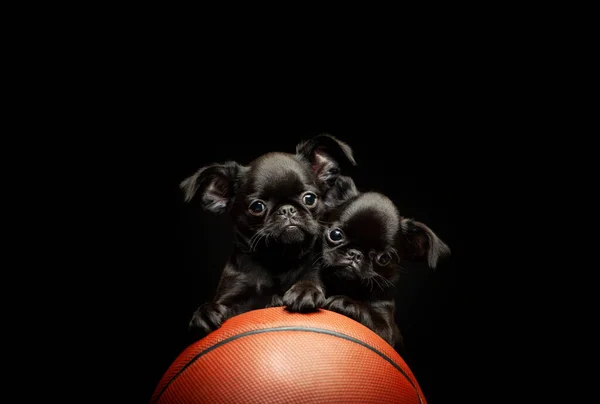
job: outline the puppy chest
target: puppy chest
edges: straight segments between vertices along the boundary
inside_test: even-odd
[[[256,293],[260,295],[261,294],[268,293],[273,290],[274,286],[274,283],[272,278],[265,276],[263,277],[258,277],[255,281],[255,289]]]

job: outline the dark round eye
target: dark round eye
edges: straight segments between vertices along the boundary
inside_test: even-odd
[[[258,200],[257,200],[255,201],[254,201],[250,204],[249,209],[250,213],[254,215],[261,215],[266,210],[266,206],[262,201]]]
[[[304,204],[305,204],[308,206],[314,206],[317,200],[317,196],[313,193],[312,192],[308,192],[304,194],[302,198]]]
[[[388,265],[391,261],[392,260],[392,256],[388,253],[386,252],[377,256],[377,262],[380,266],[384,266]]]
[[[329,239],[334,242],[338,242],[342,240],[343,238],[343,233],[338,229],[332,229],[328,234]]]

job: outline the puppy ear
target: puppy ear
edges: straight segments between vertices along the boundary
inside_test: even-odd
[[[400,250],[404,258],[415,259],[420,259],[427,255],[427,261],[430,268],[435,268],[439,259],[450,255],[450,248],[443,242],[436,235],[429,227],[422,223],[406,218],[402,218],[400,225]]]
[[[326,193],[324,201],[327,207],[333,207],[342,203],[343,203],[356,196],[360,194],[354,182],[351,177],[345,176],[339,176],[337,180],[331,189]]]
[[[345,143],[328,134],[322,134],[300,143],[296,147],[296,155],[303,157],[310,162],[319,182],[329,188],[333,186],[340,174],[340,164],[351,163],[354,167],[356,164],[353,155],[352,149]]]
[[[180,183],[180,187],[184,193],[184,198],[186,202],[190,202],[198,195],[204,209],[217,213],[221,213],[227,210],[234,198],[238,183],[246,168],[232,161],[221,164],[215,164],[200,168],[197,172]]]

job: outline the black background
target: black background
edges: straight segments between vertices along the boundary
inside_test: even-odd
[[[327,131],[352,146],[358,165],[351,173],[360,189],[381,191],[396,201],[401,213],[426,223],[452,248],[452,256],[441,262],[436,272],[422,271],[407,289],[401,320],[408,350],[407,360],[431,404],[486,401],[508,389],[515,375],[514,368],[526,355],[505,356],[508,343],[522,345],[523,333],[514,322],[522,309],[511,288],[526,276],[538,279],[541,270],[524,267],[522,257],[540,259],[528,244],[538,235],[527,217],[545,204],[529,205],[519,181],[534,194],[551,163],[539,164],[540,156],[557,157],[546,146],[558,116],[545,104],[553,104],[557,90],[549,63],[530,63],[542,39],[527,42],[519,35],[506,42],[512,24],[489,25],[488,15],[477,18],[465,12],[466,25],[442,12],[448,27],[429,21],[413,29],[396,23],[386,26],[397,31],[366,34],[367,29],[353,19],[335,18],[349,22],[351,30],[338,30],[326,24],[297,26],[297,38],[282,38],[269,25],[236,32],[236,24],[224,24],[218,31],[204,21],[181,25],[179,17],[169,20],[141,17],[136,9],[135,17],[125,16],[126,33],[107,23],[73,47],[67,45],[80,34],[69,29],[65,43],[52,43],[48,54],[32,65],[39,70],[29,78],[40,95],[20,92],[42,110],[23,119],[43,126],[24,137],[28,159],[41,152],[52,164],[35,164],[33,172],[17,180],[34,192],[27,215],[52,219],[52,223],[23,228],[47,246],[58,241],[50,254],[28,250],[22,255],[42,259],[40,280],[27,269],[28,287],[37,286],[51,296],[22,317],[33,324],[36,336],[55,333],[60,315],[66,313],[64,349],[55,349],[58,364],[68,350],[76,354],[69,375],[101,386],[82,390],[85,400],[96,393],[131,402],[146,402],[169,364],[188,345],[187,324],[196,306],[211,298],[230,242],[227,219],[203,213],[184,204],[178,184],[201,166],[226,159],[246,163],[266,151],[292,151],[299,141]],[[48,267],[47,255],[59,255],[58,270]],[[310,32],[323,36],[312,46],[303,34]],[[93,376],[79,369],[86,363],[96,369]],[[264,29],[263,39],[248,34],[257,28]],[[50,318],[46,325],[37,320],[41,311]],[[493,377],[503,367],[508,377]],[[39,189],[36,181],[48,182],[48,188]],[[74,218],[75,227],[66,227],[68,217]],[[132,19],[149,26],[138,28]],[[54,47],[67,44],[63,53]],[[528,245],[516,249],[519,240]],[[71,233],[64,242],[62,232]]]
[[[98,77],[99,102],[81,108],[86,127],[93,127],[85,138],[88,146],[77,155],[99,176],[77,179],[86,191],[79,198],[81,224],[92,236],[78,240],[87,246],[87,286],[81,292],[92,296],[94,312],[81,322],[91,326],[94,335],[101,338],[119,385],[131,391],[131,401],[147,402],[166,368],[190,342],[186,327],[196,306],[211,299],[232,240],[227,216],[217,217],[185,204],[178,184],[203,165],[232,159],[244,164],[269,151],[293,152],[298,142],[321,133],[330,133],[351,145],[358,165],[348,171],[360,189],[383,192],[395,202],[402,214],[428,224],[450,247],[453,255],[442,261],[435,272],[422,269],[404,286],[399,318],[407,346],[406,359],[431,404],[477,400],[476,390],[486,391],[487,373],[496,348],[490,342],[499,328],[489,310],[489,294],[494,287],[489,269],[498,253],[490,238],[506,216],[498,209],[504,185],[490,171],[505,142],[513,106],[502,98],[502,82],[464,71],[439,70],[434,66],[414,66],[410,76],[372,75],[358,83],[327,69],[318,84],[299,76],[282,78],[280,88],[272,76],[267,90],[262,80],[246,75],[235,76],[214,67],[195,77],[194,70],[180,59],[172,65],[142,66],[123,71],[113,83],[110,77]]]
[[[466,229],[465,204],[474,203],[467,196],[473,185],[464,170],[474,163],[464,147],[468,140],[466,135],[447,128],[462,117],[420,113],[410,116],[409,111],[400,109],[362,115],[356,110],[326,119],[317,119],[308,112],[282,119],[275,115],[250,116],[224,106],[207,110],[167,109],[169,117],[143,116],[146,126],[156,130],[152,120],[167,133],[153,138],[150,134],[138,149],[126,152],[124,162],[130,162],[131,183],[126,181],[128,200],[122,205],[131,213],[125,225],[119,228],[125,232],[123,247],[127,274],[124,291],[126,296],[130,293],[127,322],[135,323],[131,354],[139,368],[137,379],[141,401],[149,397],[166,368],[191,341],[187,333],[187,324],[196,307],[212,298],[220,272],[231,246],[230,224],[226,216],[214,216],[184,203],[178,183],[200,167],[213,162],[235,160],[243,164],[268,151],[292,152],[299,141],[321,133],[330,133],[347,142],[354,150],[358,166],[345,172],[352,175],[361,191],[372,190],[384,193],[394,200],[403,214],[428,224],[452,249],[452,255],[441,263],[435,272],[420,268],[404,286],[399,315],[407,347],[406,358],[431,404],[440,403],[461,394],[461,379],[449,363],[469,369],[468,360],[472,355],[468,322],[473,314],[474,307],[464,310],[465,288],[460,282],[472,276],[466,265],[470,235]]]

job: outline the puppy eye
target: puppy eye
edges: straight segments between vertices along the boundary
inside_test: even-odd
[[[384,266],[388,265],[391,261],[392,260],[392,256],[389,253],[385,252],[380,254],[377,256],[377,262],[380,266]]]
[[[266,209],[266,205],[261,201],[260,200],[256,200],[251,203],[248,209],[251,214],[258,216],[263,214]]]
[[[332,229],[328,234],[328,236],[331,241],[335,243],[339,242],[344,238],[342,233],[341,230],[337,229]]]
[[[303,203],[307,205],[308,206],[313,206],[315,205],[317,201],[317,195],[311,192],[308,192],[304,194],[302,198]]]

